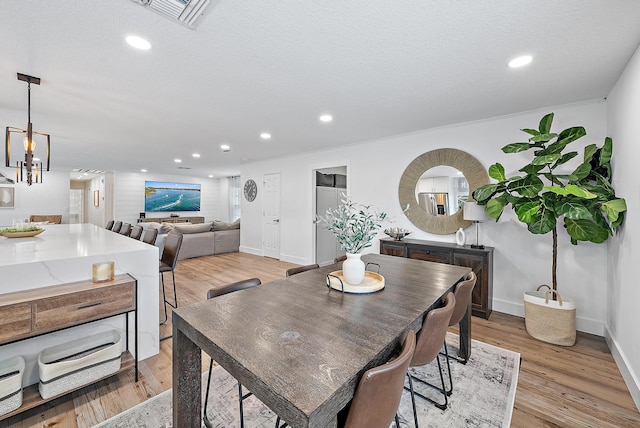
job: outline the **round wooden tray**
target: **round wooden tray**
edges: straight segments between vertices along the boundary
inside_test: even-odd
[[[15,238],[32,237],[37,235],[43,232],[44,230],[45,229],[40,229],[40,230],[24,232],[0,232],[0,235],[9,238]]]
[[[361,284],[356,285],[348,283],[344,278],[342,270],[331,272],[327,278],[327,285],[336,290],[342,291],[342,285],[344,283],[344,292],[349,293],[363,294],[366,293],[373,293],[382,290],[385,285],[385,281],[384,277],[377,273],[369,271],[365,271],[365,278]],[[342,281],[342,283],[336,278],[334,277],[339,277]]]

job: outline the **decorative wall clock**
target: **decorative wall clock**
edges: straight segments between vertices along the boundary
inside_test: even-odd
[[[250,179],[245,182],[244,187],[244,195],[247,201],[252,202],[256,198],[257,194],[257,186],[256,182],[252,179]]]

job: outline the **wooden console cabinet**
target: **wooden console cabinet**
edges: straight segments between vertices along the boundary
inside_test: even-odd
[[[390,239],[380,239],[380,253],[382,254],[469,267],[477,274],[477,281],[473,291],[472,302],[472,315],[488,319],[492,310],[493,264],[493,247],[486,247],[482,249],[474,249],[469,246],[459,246],[455,244],[423,240],[405,239],[398,241]]]
[[[181,217],[151,217],[139,218],[137,221],[138,223],[143,222],[153,222],[164,223],[162,222],[171,223],[178,223],[189,222],[193,224],[201,224],[205,222],[205,217],[198,216],[194,217],[185,217],[179,216]]]
[[[112,281],[96,283],[89,280],[11,293],[0,294],[0,345],[4,345],[22,340],[103,319],[124,314],[126,320],[125,335],[126,350],[122,355],[120,370],[107,376],[112,376],[131,367],[135,367],[135,380],[138,381],[138,361],[128,351],[128,339],[129,313],[133,311],[135,316],[134,343],[136,355],[138,351],[137,280],[126,273],[116,276]],[[41,398],[37,383],[23,389],[23,405],[16,410],[0,416],[0,420],[4,419],[74,391],[72,390],[48,399]]]

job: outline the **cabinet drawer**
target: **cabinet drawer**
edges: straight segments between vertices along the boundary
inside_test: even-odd
[[[408,257],[414,259],[448,264],[452,264],[451,255],[451,251],[445,249],[425,248],[409,247],[408,250],[409,254]]]
[[[381,254],[394,256],[399,257],[407,257],[406,251],[406,247],[403,243],[398,245],[386,242],[381,243]]]
[[[28,336],[32,330],[31,325],[32,311],[30,303],[23,303],[0,308],[0,326],[3,326],[0,330],[0,343],[3,343],[14,340],[23,336]]]
[[[93,290],[89,290],[69,295],[40,300],[35,305],[35,329],[37,333],[58,329],[114,315],[135,309],[135,288],[132,282]]]

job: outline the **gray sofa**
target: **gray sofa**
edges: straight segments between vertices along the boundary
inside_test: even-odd
[[[183,239],[181,248],[178,255],[179,260],[191,258],[239,251],[240,239],[240,220],[233,223],[219,222],[221,221],[206,222],[201,224],[169,223],[156,224],[152,223],[144,228],[158,228],[159,232],[156,244],[160,249],[161,255],[164,246],[164,242],[168,233],[179,233],[183,234]]]

